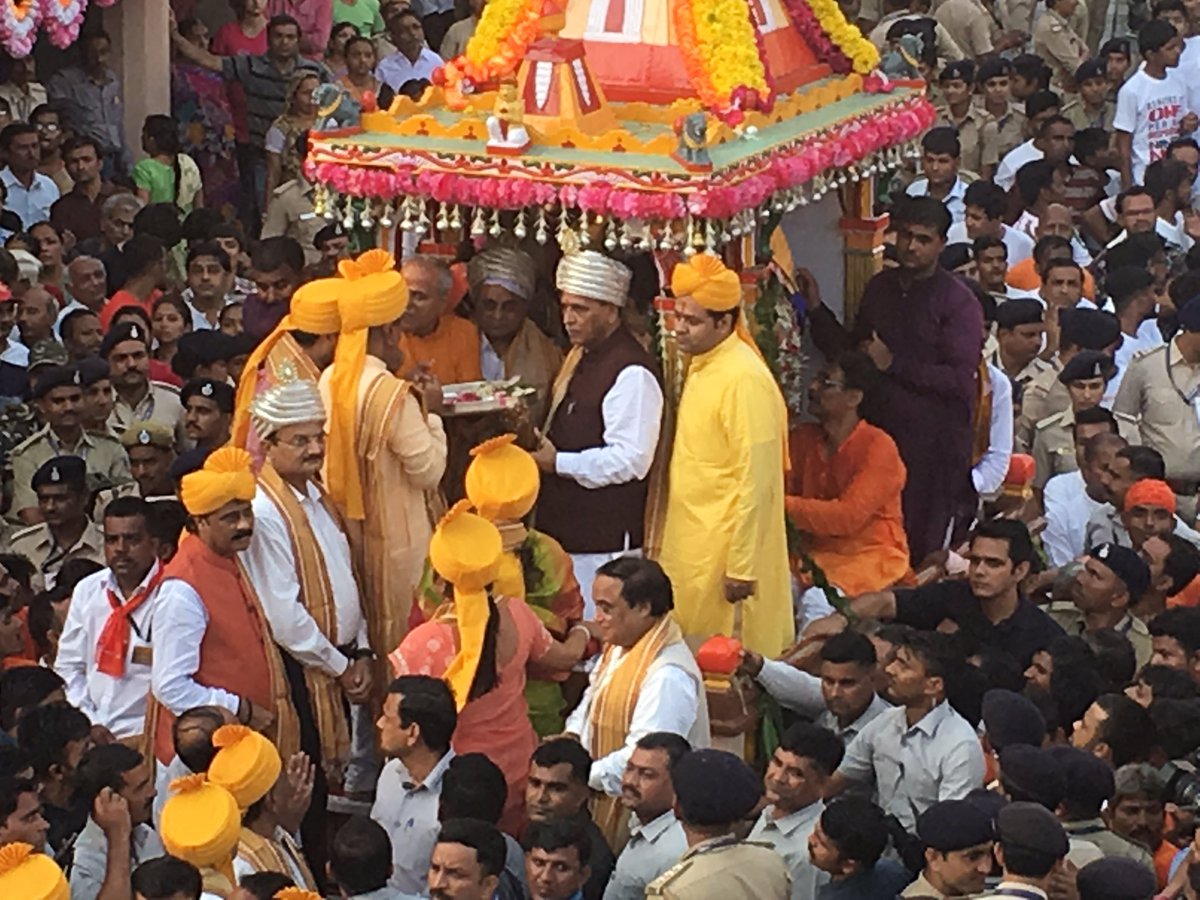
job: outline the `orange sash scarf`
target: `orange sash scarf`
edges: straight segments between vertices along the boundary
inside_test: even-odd
[[[153,574],[145,587],[135,592],[131,598],[123,604],[120,597],[111,589],[106,590],[107,599],[111,607],[111,611],[98,638],[96,648],[96,666],[98,671],[116,678],[124,677],[131,630],[131,615],[154,594],[164,577],[164,567],[156,560]]]

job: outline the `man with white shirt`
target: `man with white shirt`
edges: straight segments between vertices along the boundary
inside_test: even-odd
[[[1046,521],[1043,542],[1052,566],[1064,566],[1081,555],[1086,548],[1085,536],[1088,520],[1103,506],[1106,495],[1101,479],[1105,466],[1110,463],[1118,450],[1127,446],[1127,441],[1117,433],[1116,420],[1108,410],[1098,406],[1077,413],[1072,428],[1078,467],[1075,471],[1064,472],[1049,479],[1044,488],[1043,503]]]
[[[60,310],[55,326],[56,332],[60,331],[64,318],[76,309],[85,309],[98,316],[107,301],[107,273],[104,263],[96,257],[80,254],[67,265],[67,290],[71,300]]]
[[[573,345],[552,387],[544,441],[532,453],[543,473],[536,527],[556,539],[570,555],[590,616],[593,580],[601,564],[642,547],[649,475],[659,437],[663,400],[652,357],[622,322],[622,308],[626,305],[632,274],[628,267],[597,252],[585,250],[565,254],[557,269],[564,328]]]
[[[25,229],[50,218],[50,208],[60,197],[59,189],[52,178],[37,171],[41,157],[40,135],[36,126],[22,122],[15,122],[6,126],[0,133],[0,153],[9,164],[0,172],[0,179],[6,191],[5,208],[13,212],[20,218]]]
[[[1025,102],[1026,125],[1025,133],[1031,137],[1013,149],[1001,159],[993,180],[1004,192],[1010,190],[1014,182],[1016,173],[1024,164],[1044,157],[1045,149],[1039,143],[1038,136],[1044,123],[1048,120],[1059,116],[1061,105],[1058,95],[1048,90],[1039,90],[1030,95]]]
[[[1007,249],[1007,265],[1012,266],[1032,256],[1035,240],[1031,237],[1003,223],[1007,209],[1008,198],[1004,190],[990,181],[976,181],[967,186],[963,196],[964,218],[952,224],[947,235],[947,244],[973,241],[985,236],[989,236],[1001,240]]]
[[[675,795],[670,773],[675,763],[691,749],[687,740],[676,734],[653,731],[639,739],[627,765],[622,781],[621,803],[631,814],[629,841],[619,855],[604,894],[604,900],[642,900],[646,886],[674,865],[687,848],[686,836],[674,812]]]
[[[791,876],[791,900],[815,900],[818,888],[829,881],[829,875],[812,864],[809,852],[809,840],[824,809],[823,795],[829,780],[842,760],[845,749],[841,740],[829,730],[806,723],[797,723],[784,733],[767,766],[764,782],[767,805],[761,812],[750,833],[748,840],[770,844],[784,860]]]
[[[1172,24],[1157,18],[1143,25],[1138,34],[1138,47],[1144,62],[1120,88],[1113,124],[1115,146],[1120,154],[1122,186],[1126,188],[1142,182],[1146,168],[1151,162],[1165,157],[1171,140],[1195,130],[1195,117],[1190,108],[1187,78],[1176,71],[1183,46],[1182,39]]]
[[[148,505],[141,497],[119,497],[107,505],[103,518],[105,569],[81,580],[74,589],[60,640],[54,669],[66,682],[67,700],[87,714],[93,725],[102,726],[119,740],[142,735],[151,678],[152,648],[152,624],[164,571],[158,557],[159,545],[147,529]]]
[[[709,746],[709,724],[706,696],[700,671],[673,615],[674,601],[671,583],[658,563],[638,557],[626,557],[608,562],[598,570],[594,585],[595,619],[606,647],[580,703],[567,720],[566,732],[577,736],[594,760],[589,775],[589,787],[604,794],[596,803],[593,816],[613,847],[623,845],[625,819],[620,808],[622,777],[638,739],[649,732],[670,732],[686,737],[694,749]]]
[[[968,184],[958,175],[961,158],[961,146],[956,129],[952,127],[938,127],[927,132],[922,139],[922,165],[923,177],[916,179],[906,190],[907,196],[931,196],[943,202],[950,214],[953,224],[962,223],[965,217],[965,196]]]
[[[367,700],[372,683],[370,650],[347,538],[318,479],[324,462],[325,412],[317,386],[310,380],[299,378],[280,382],[258,396],[250,406],[251,421],[266,453],[252,507],[255,519],[254,535],[240,559],[260,600],[274,638],[283,651],[294,696],[306,696],[321,745],[303,749],[328,764],[343,764],[349,759],[350,735],[343,700],[361,704]]]
[[[1132,266],[1124,266],[1109,270],[1104,282],[1106,292],[1111,300],[1122,331],[1122,342],[1114,353],[1114,361],[1118,372],[1109,384],[1105,394],[1105,404],[1111,406],[1130,362],[1137,353],[1154,348],[1162,343],[1161,334],[1156,328],[1142,328],[1143,324],[1155,315],[1157,308],[1157,295],[1153,279],[1146,267]]]
[[[182,295],[192,314],[192,331],[220,329],[220,314],[226,304],[245,297],[233,294],[234,276],[232,263],[227,253],[214,241],[206,241],[192,246],[189,250],[186,264],[187,286]]]
[[[388,32],[397,42],[398,51],[379,60],[374,76],[399,93],[407,82],[417,80],[430,81],[435,70],[443,65],[443,60],[426,45],[424,31],[420,17],[408,7],[401,7],[392,12],[388,20]]]

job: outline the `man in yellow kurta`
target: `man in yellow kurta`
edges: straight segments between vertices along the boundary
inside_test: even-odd
[[[433,527],[426,496],[436,490],[446,465],[446,439],[440,418],[431,411],[440,408],[440,389],[427,392],[422,401],[411,384],[390,374],[403,365],[400,320],[409,298],[405,281],[388,252],[372,249],[353,261],[342,261],[341,330],[333,365],[322,373],[319,385],[329,421],[324,485],[345,518],[372,649],[380,660],[397,647],[407,631],[412,599],[420,578]]]
[[[743,603],[741,640],[746,647],[765,656],[776,656],[793,641],[794,627],[784,514],[787,414],[782,394],[742,320],[740,280],[713,255],[701,254],[676,266],[672,276],[678,345],[691,359],[681,397],[671,459],[660,562],[674,585],[677,619],[692,645],[714,634],[733,635],[735,603]]]

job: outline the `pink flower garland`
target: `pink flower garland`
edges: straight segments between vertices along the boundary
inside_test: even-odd
[[[53,45],[60,48],[67,48],[77,39],[86,11],[88,0],[40,0],[43,14],[43,28]],[[109,0],[108,6],[115,0]],[[99,5],[105,5],[97,0]]]
[[[0,44],[12,57],[26,57],[32,50],[43,12],[42,0],[0,0],[3,5],[0,9]]]
[[[818,21],[811,8],[805,0],[783,0],[791,22],[820,61],[826,63],[836,74],[846,74],[852,71],[853,66],[850,60],[840,48],[836,46]]]
[[[498,178],[424,171],[410,165],[401,169],[384,169],[329,163],[308,163],[305,170],[310,180],[326,185],[338,194],[387,201],[409,195],[429,198],[436,201],[490,209],[513,210],[556,203],[588,213],[622,219],[666,220],[680,218],[686,214],[721,219],[764,205],[777,192],[800,187],[826,171],[849,166],[881,150],[911,141],[931,126],[937,114],[925,98],[916,98],[882,112],[846,122],[790,148],[777,152],[761,172],[732,184],[712,185],[691,194],[641,191],[614,187],[604,182],[558,186],[519,177]]]

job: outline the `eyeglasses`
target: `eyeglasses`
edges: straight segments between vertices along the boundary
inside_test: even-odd
[[[828,378],[820,378],[817,382],[821,387],[832,390],[839,390],[845,388],[845,384],[841,382]]]
[[[58,123],[48,122],[40,122],[35,125],[38,131],[52,132],[56,132],[60,130],[60,126]]]
[[[297,450],[303,450],[312,445],[320,447],[324,447],[326,443],[326,436],[324,432],[313,435],[299,435],[284,441],[275,437],[275,443]]]

